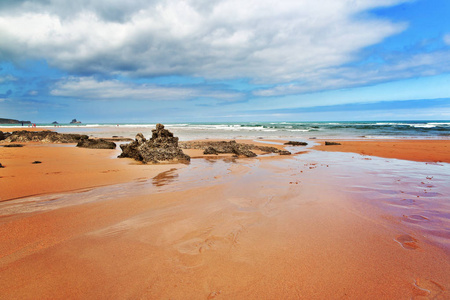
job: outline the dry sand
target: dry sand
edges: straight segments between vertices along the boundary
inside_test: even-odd
[[[0,163],[6,168],[0,169],[0,184],[1,188],[0,201],[27,196],[76,190],[86,188],[152,178],[158,174],[174,167],[169,165],[152,166],[135,163],[128,159],[115,159],[121,153],[116,150],[107,150],[76,148],[74,144],[58,145],[48,145],[36,143],[29,143],[21,148],[10,148],[0,147]],[[33,164],[36,160],[42,163]],[[183,167],[182,164],[176,167]]]
[[[155,166],[133,165],[129,159],[113,159],[114,151],[47,145],[28,145],[22,148],[0,148],[0,162],[7,167],[0,169],[2,198],[11,199],[33,194],[50,193],[130,181],[129,184],[70,193],[66,196],[27,198],[1,202],[0,210],[0,298],[11,299],[269,299],[450,299],[450,260],[445,248],[429,241],[422,229],[401,222],[401,218],[363,202],[357,194],[348,193],[342,188],[350,184],[366,183],[356,169],[349,168],[345,175],[339,175],[343,167],[302,160],[294,157],[259,159],[196,159],[188,166]],[[442,161],[441,152],[435,150],[433,160]],[[434,188],[448,192],[444,182]],[[33,160],[41,160],[42,164],[32,165]],[[25,210],[24,202],[32,208]]]
[[[445,162],[450,163],[450,140],[373,140],[371,141],[336,141],[342,144],[340,145],[325,146],[322,141],[321,145],[313,148],[313,149],[325,151],[350,152],[366,155],[409,160],[425,162]]]

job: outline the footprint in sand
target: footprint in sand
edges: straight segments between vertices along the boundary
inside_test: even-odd
[[[433,280],[427,279],[416,279],[412,285],[412,292],[413,294],[412,299],[447,299],[450,295],[442,285]]]
[[[415,250],[419,248],[419,247],[417,244],[418,240],[410,235],[405,234],[403,235],[397,236],[396,239],[393,240],[397,242],[405,249],[410,250]]]
[[[412,223],[420,223],[429,221],[430,220],[426,217],[421,215],[403,215],[404,221]]]

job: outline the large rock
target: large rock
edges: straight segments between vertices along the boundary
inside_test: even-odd
[[[35,132],[29,131],[14,131],[12,134],[5,138],[5,142],[31,142],[54,143],[76,143],[82,139],[86,139],[89,137],[85,135],[75,134],[61,134],[56,132],[50,131],[39,131]]]
[[[152,136],[150,140],[146,140],[142,133],[136,135],[135,141],[125,145],[121,145],[122,152],[119,156],[119,158],[129,157],[144,163],[169,163],[186,162],[190,161],[190,157],[184,153],[178,145],[178,137],[174,137],[171,132],[164,128],[163,124],[157,124],[156,129],[152,130]]]
[[[79,147],[95,149],[115,149],[117,145],[113,142],[104,140],[105,139],[81,139],[77,144],[76,146]]]
[[[292,154],[288,151],[278,149],[274,147],[253,145],[252,144],[238,143],[234,141],[204,141],[184,142],[180,145],[184,149],[200,149],[204,150],[203,154],[221,154],[226,153],[233,154],[236,156],[254,157],[257,156],[252,150],[257,150],[262,151],[266,153],[277,153],[281,155],[287,155]]]

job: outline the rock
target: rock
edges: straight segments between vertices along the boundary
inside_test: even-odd
[[[341,143],[333,142],[331,142],[325,141],[325,145],[327,146],[332,145],[341,145]]]
[[[12,147],[10,148],[17,147],[22,147],[25,145],[19,144],[5,144],[7,145],[3,145],[3,147]]]
[[[202,142],[184,142],[180,144],[183,149],[203,149],[205,154],[225,154],[223,153],[233,154],[236,156],[254,157],[257,156],[252,150],[257,150],[262,151],[266,153],[277,153],[281,155],[287,155],[292,154],[288,151],[278,149],[274,147],[262,146],[254,145],[250,144],[238,143],[235,141],[206,141]]]
[[[117,148],[115,143],[111,141],[107,141],[103,139],[81,139],[77,144],[76,146],[79,147],[94,149],[113,149]]]
[[[8,132],[4,132],[0,131],[0,141],[4,140],[9,136],[12,134]]]
[[[279,150],[279,155],[291,155],[291,152],[290,152],[286,150]]]
[[[60,124],[56,121],[55,121],[51,123],[55,125],[58,124]]]
[[[36,161],[32,162],[32,164],[40,164],[43,162],[39,161]]]
[[[207,155],[210,154],[218,155],[219,154],[215,148],[211,146],[209,146],[204,150],[203,154]]]
[[[73,119],[70,123],[71,124],[81,124],[81,121],[77,121],[77,119]]]
[[[300,146],[305,146],[309,144],[305,142],[303,142],[293,141],[289,141],[283,144],[287,145]]]
[[[88,137],[86,135],[74,134],[61,134],[56,132],[50,131],[39,131],[35,132],[27,131],[15,131],[4,140],[7,142],[31,142],[54,143],[76,143],[83,138],[87,139]]]
[[[125,145],[121,145],[122,152],[119,156],[119,158],[128,157],[144,163],[166,163],[189,162],[190,158],[188,155],[184,154],[178,144],[178,137],[174,137],[172,133],[161,124],[157,124],[156,129],[152,130],[152,136],[150,140],[146,140],[142,133],[138,133],[136,136],[135,141]]]
[[[0,162],[0,168],[4,168],[4,167]]]

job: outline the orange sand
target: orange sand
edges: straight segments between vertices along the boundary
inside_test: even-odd
[[[25,126],[21,127],[13,127],[15,128],[8,127],[0,128],[0,131],[5,132],[23,131],[34,131],[32,132],[38,131],[49,130],[53,131],[54,129],[51,127],[41,128],[43,127],[36,128],[38,127],[30,127]]]
[[[408,160],[427,162],[445,162],[450,163],[450,140],[386,140],[376,141],[373,140],[369,141],[336,141],[343,145],[329,146],[325,146],[322,141],[320,146],[316,146],[312,149],[325,151],[344,152],[351,152],[365,155]]]
[[[47,193],[54,193],[132,181],[133,180],[151,178],[159,173],[170,169],[175,166],[164,165],[152,166],[139,164],[130,159],[115,159],[120,154],[120,150],[105,150],[78,148],[73,145],[49,145],[34,143],[29,143],[21,148],[10,148],[0,147],[0,163],[6,168],[0,169],[0,184],[1,188],[0,201],[16,198]],[[31,164],[35,161],[41,161],[41,164]]]
[[[258,299],[395,299],[450,298],[450,261],[447,253],[427,241],[419,230],[404,227],[391,217],[359,209],[358,199],[340,190],[344,183],[330,176],[330,169],[319,162],[295,164],[288,156],[281,159],[243,159],[226,165],[220,160],[196,160],[191,167],[168,171],[175,166],[155,166],[133,165],[126,159],[111,159],[118,153],[108,150],[96,150],[47,145],[28,145],[23,148],[0,148],[0,162],[7,167],[0,170],[1,196],[8,199],[39,193],[45,193],[134,180],[141,177],[151,178],[160,172],[161,179],[186,171],[177,181],[158,184],[145,193],[124,195],[78,204],[87,195],[74,193],[73,205],[61,207],[51,201],[45,202],[33,212],[21,212],[19,200],[3,201],[0,206],[0,298],[11,299]],[[2,210],[13,207],[17,213],[1,215]],[[43,164],[31,165],[33,160],[41,160]]]

